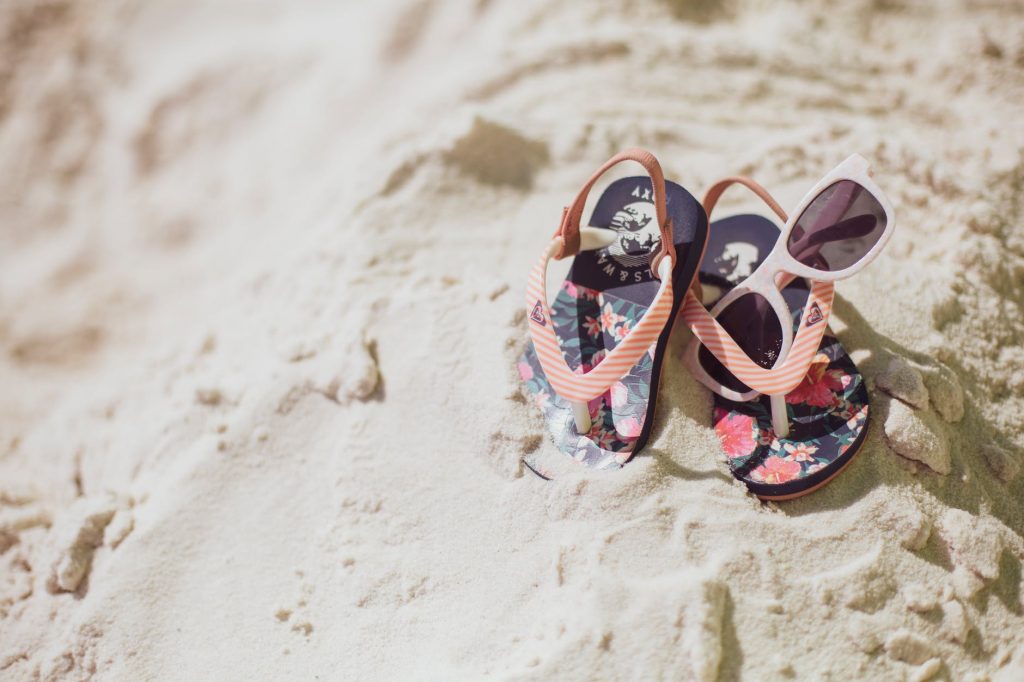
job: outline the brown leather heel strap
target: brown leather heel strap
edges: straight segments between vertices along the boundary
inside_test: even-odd
[[[592,187],[601,176],[614,165],[626,161],[633,161],[642,165],[651,178],[657,219],[661,235],[661,245],[658,252],[651,258],[651,271],[657,279],[659,262],[667,254],[672,255],[674,267],[675,253],[672,227],[667,217],[665,180],[660,164],[652,152],[639,148],[627,148],[606,161],[588,180],[582,187],[571,205],[564,210],[561,223],[555,235],[562,238],[562,248],[552,256],[559,259],[578,253],[580,245],[579,228],[586,200]]]
[[[788,222],[788,215],[765,188],[751,178],[744,176],[731,176],[715,182],[705,194],[702,204],[709,220],[712,211],[725,190],[734,184],[741,184],[749,189],[765,202],[784,223]],[[793,280],[794,276],[788,273],[781,273],[776,285],[781,289]]]
[[[741,184],[749,189],[765,202],[784,223],[788,221],[788,217],[786,213],[765,188],[750,178],[743,176],[731,176],[715,182],[707,191],[702,203],[704,209],[710,220],[711,213],[724,191],[733,184]]]

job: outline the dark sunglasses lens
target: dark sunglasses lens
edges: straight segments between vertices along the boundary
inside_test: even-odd
[[[834,272],[847,268],[863,258],[880,239],[886,227],[885,211],[875,197],[864,187],[850,180],[843,180],[827,187],[811,202],[798,219],[788,238],[787,247],[790,254],[800,263],[820,271]]]
[[[782,348],[782,332],[780,322],[769,302],[761,295],[751,292],[740,297],[721,312],[717,319],[725,330],[753,361],[769,370],[774,364]],[[720,384],[737,392],[745,392],[751,390],[721,364],[707,348],[701,345],[698,355],[702,366],[708,374]]]

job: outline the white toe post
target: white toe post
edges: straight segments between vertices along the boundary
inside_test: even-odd
[[[612,229],[597,228],[591,227],[581,227],[579,231],[580,239],[580,250],[587,251],[597,250],[609,246],[618,239],[619,233]]]
[[[772,421],[774,433],[777,438],[786,438],[789,434],[789,423],[787,407],[785,399],[785,395],[770,395]]]
[[[573,416],[577,432],[582,435],[588,434],[592,427],[588,403],[586,402],[571,402]]]

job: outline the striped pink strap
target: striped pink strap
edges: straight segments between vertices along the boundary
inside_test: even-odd
[[[775,395],[786,394],[798,386],[805,376],[818,350],[828,322],[834,296],[834,283],[815,281],[812,285],[801,319],[800,325],[790,350],[783,362],[770,369],[766,369],[753,362],[696,297],[692,291],[688,291],[683,305],[682,316],[697,338],[723,365],[746,385],[762,394]]]
[[[549,260],[564,246],[561,237],[555,237],[532,270],[526,296],[530,332],[539,361],[549,382],[558,395],[572,402],[585,402],[603,394],[618,380],[636,365],[662,332],[670,316],[674,297],[671,273],[672,263],[671,259],[657,295],[638,323],[614,349],[596,366],[586,373],[576,373],[567,365],[555,332],[546,298],[546,273]]]
[[[765,188],[751,178],[744,176],[729,176],[714,183],[706,192],[702,204],[709,218],[718,201],[726,189],[735,184],[739,184],[747,188],[763,200],[784,223],[788,221],[787,214]]]

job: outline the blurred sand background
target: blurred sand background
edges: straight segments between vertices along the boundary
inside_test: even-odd
[[[668,1],[138,2],[5,1],[0,6],[0,674],[3,680],[157,679],[913,679],[1024,680],[1024,475],[1024,7],[1018,2],[679,0]],[[730,478],[710,423],[710,396],[683,369],[684,328],[674,337],[651,443],[624,471],[599,475],[581,470],[547,483],[524,471],[519,458],[548,444],[538,411],[521,394],[512,366],[526,341],[522,296],[527,272],[579,184],[612,153],[629,144],[652,148],[671,177],[697,195],[723,174],[750,173],[790,207],[830,168],[854,151],[867,156],[897,209],[898,227],[887,251],[860,276],[840,283],[832,324],[870,382],[873,418],[865,449],[842,476],[810,497],[781,504],[761,504]],[[721,210],[761,207],[736,191]]]

